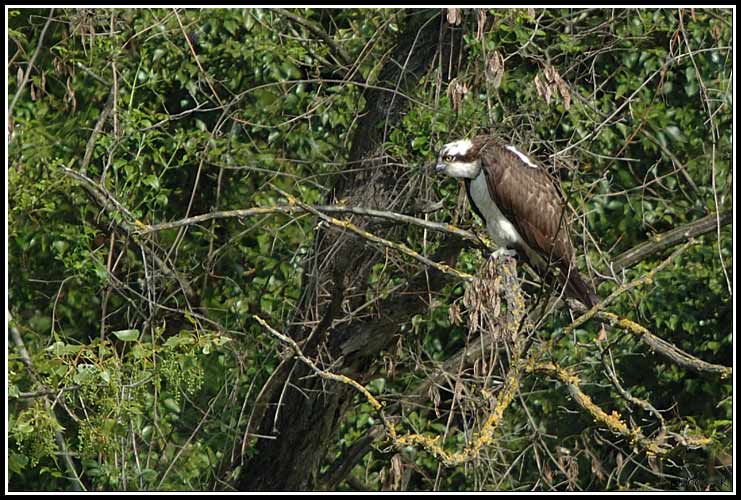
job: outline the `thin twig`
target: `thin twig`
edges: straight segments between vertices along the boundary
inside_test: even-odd
[[[396,250],[409,256],[427,266],[432,267],[443,273],[455,276],[466,281],[474,280],[474,276],[451,267],[445,264],[435,262],[420,254],[403,243],[399,243],[390,241],[368,232],[358,227],[348,220],[340,220],[326,215],[299,201],[292,196],[276,188],[282,194],[287,197],[290,203],[294,203],[317,216],[326,222],[340,228],[346,229],[368,240]]]
[[[385,219],[397,222],[411,224],[435,231],[453,234],[483,247],[484,238],[450,224],[434,222],[395,212],[371,209],[362,207],[356,207],[337,205],[306,205],[306,207],[295,204],[289,204],[270,207],[257,207],[246,209],[216,211],[186,218],[175,221],[151,225],[136,230],[142,235],[199,223],[214,219],[227,218],[241,218],[272,214],[291,214],[310,213],[312,209],[319,212],[328,213],[345,213]]]
[[[173,9],[173,11],[177,19],[177,20],[187,44],[188,45],[197,65],[204,77],[215,99],[218,101],[219,105],[223,106],[223,102],[221,100],[212,83],[210,75],[206,72],[202,66],[189,37],[184,27],[181,19],[178,13],[177,9]]]
[[[55,430],[55,440],[62,456],[64,459],[65,465],[70,475],[70,480],[75,491],[87,491],[80,478],[67,447],[63,434],[60,430]],[[12,324],[12,320],[8,311],[8,324],[11,336],[20,356],[22,361],[30,373],[36,373],[32,361],[28,351],[17,328]],[[53,415],[53,409],[48,397],[45,393],[43,399],[46,410]]]
[[[41,49],[47,30],[50,25],[54,11],[53,7],[49,13],[45,24],[41,32],[37,46],[32,56],[27,65],[21,82],[18,87],[18,88],[9,107],[8,114],[11,118],[15,106],[18,99],[23,92],[28,81],[35,61]]]
[[[303,17],[297,15],[285,9],[280,8],[276,8],[275,11],[279,14],[305,27],[312,33],[320,38],[332,49],[333,53],[341,65],[346,66],[351,66],[352,62],[352,58],[328,33],[315,23]]]

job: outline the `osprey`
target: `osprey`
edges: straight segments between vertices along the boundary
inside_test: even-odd
[[[464,180],[467,194],[473,211],[484,221],[488,233],[499,248],[494,254],[520,255],[525,257],[530,264],[541,276],[556,275],[568,294],[588,307],[593,307],[599,300],[592,287],[583,280],[576,267],[574,251],[566,219],[566,203],[546,171],[534,163],[525,155],[512,146],[505,145],[488,136],[481,135],[469,140],[459,140],[445,145],[440,151],[436,171]]]

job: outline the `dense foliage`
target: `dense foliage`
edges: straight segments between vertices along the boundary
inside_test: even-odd
[[[409,12],[393,9],[294,10],[26,9],[9,11],[8,269],[8,460],[10,490],[221,490],[231,488],[256,452],[253,413],[261,389],[291,351],[252,317],[258,315],[282,332],[293,322],[321,224],[313,214],[273,213],[214,219],[143,234],[142,227],[212,212],[289,204],[286,194],[310,206],[330,201],[337,174],[358,167],[348,163],[355,128],[367,105],[366,96],[387,64],[400,35],[409,25]],[[732,226],[719,224],[681,252],[663,248],[613,276],[610,266],[620,254],[662,233],[732,207],[732,15],[722,9],[432,9],[420,12],[442,29],[462,32],[463,48],[452,80],[438,59],[407,95],[408,108],[398,122],[381,122],[388,161],[401,166],[418,210],[410,215],[481,230],[454,181],[430,176],[426,168],[443,142],[483,132],[497,134],[538,160],[559,180],[573,210],[580,269],[587,275],[606,277],[597,289],[601,297],[620,292],[607,309],[708,363],[732,366]],[[419,446],[394,450],[378,431],[378,415],[360,394],[342,418],[319,473],[369,433],[381,436],[334,489],[730,489],[732,381],[687,369],[651,351],[635,336],[591,321],[560,337],[571,318],[564,308],[538,326],[538,344],[553,339],[550,360],[575,371],[594,402],[654,436],[661,431],[656,415],[622,397],[606,374],[612,369],[629,392],[662,412],[666,432],[703,445],[673,446],[666,456],[653,457],[617,437],[576,404],[562,384],[545,376],[528,377],[489,446],[474,463],[448,468]],[[398,416],[400,429],[439,436],[448,449],[462,448],[487,413],[474,393],[485,387],[490,360],[480,359],[469,376],[433,384],[423,398],[401,406],[441,365],[471,341],[465,322],[451,317],[451,304],[461,304],[465,286],[458,280],[431,294],[427,310],[402,322],[395,348],[382,352],[367,388]],[[373,300],[390,295],[420,264],[387,248],[387,259],[374,266],[364,298],[372,307],[346,312],[348,322],[375,313]],[[411,225],[393,233],[398,241],[425,255],[433,255],[443,236]],[[478,248],[463,249],[455,267],[475,275],[487,258]],[[644,276],[663,263],[653,278],[627,291],[621,284]]]

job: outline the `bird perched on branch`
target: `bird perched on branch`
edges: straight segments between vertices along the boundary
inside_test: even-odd
[[[457,178],[464,179],[467,193],[473,211],[484,221],[488,233],[499,248],[493,255],[521,255],[541,277],[555,276],[560,284],[566,288],[566,293],[591,308],[599,300],[593,288],[583,280],[576,266],[574,248],[571,239],[566,210],[566,202],[546,170],[536,164],[525,155],[512,146],[504,144],[489,136],[481,135],[470,140],[466,139],[448,143],[441,149],[435,170]]]

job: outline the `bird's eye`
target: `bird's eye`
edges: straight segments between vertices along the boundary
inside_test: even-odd
[[[445,157],[444,155],[444,161],[447,162],[451,162],[453,159],[454,158],[450,155],[446,155]]]

